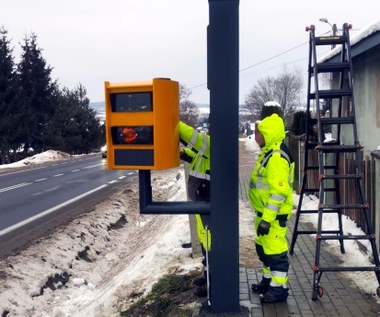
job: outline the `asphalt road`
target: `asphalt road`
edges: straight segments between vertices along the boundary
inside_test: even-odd
[[[98,203],[114,192],[123,188],[127,188],[129,183],[138,181],[138,171],[115,171],[106,169],[106,160],[99,155],[88,155],[57,162],[46,163],[41,166],[4,173],[0,174],[0,258],[17,252],[34,240],[50,233],[59,226],[73,219],[82,213],[90,211]]]

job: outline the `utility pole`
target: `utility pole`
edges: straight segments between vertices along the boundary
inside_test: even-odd
[[[239,173],[238,164],[238,136],[239,132],[238,123],[239,83],[239,0],[209,0],[209,24],[207,30],[207,66],[208,88],[210,92],[211,155],[211,222],[212,244],[210,255],[211,295],[211,310],[216,313],[225,312],[236,312],[240,310],[239,295],[239,228],[238,213],[239,209],[238,196],[238,177]]]

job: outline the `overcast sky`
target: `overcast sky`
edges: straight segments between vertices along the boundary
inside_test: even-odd
[[[206,57],[207,49],[206,28],[208,24],[209,5],[207,0],[25,0],[0,0],[0,23],[7,31],[13,47],[16,63],[20,56],[20,44],[24,38],[32,32],[36,34],[39,47],[43,49],[43,56],[48,64],[53,68],[52,79],[58,79],[60,85],[72,89],[79,83],[85,85],[90,101],[104,101],[104,81],[116,82],[145,81],[157,77],[168,77],[179,82],[192,90],[191,100],[197,103],[209,103],[209,93],[205,85],[207,81]],[[265,77],[283,72],[285,67],[290,71],[299,68],[306,80],[306,71],[308,52],[308,35],[304,27],[314,24],[318,35],[332,30],[330,25],[318,21],[323,16],[340,27],[346,22],[352,23],[354,29],[360,29],[379,20],[380,0],[349,1],[345,0],[320,0],[316,1],[294,0],[240,0],[240,103],[244,103],[245,97],[256,82]]]

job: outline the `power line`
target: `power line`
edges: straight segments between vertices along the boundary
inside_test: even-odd
[[[241,72],[242,72],[246,70],[254,67],[259,65],[276,58],[289,52],[296,49],[301,46],[308,43],[308,41],[307,41],[287,50],[273,56],[269,58],[252,65],[251,65],[240,70],[238,71]]]
[[[246,67],[238,71],[240,73],[246,70],[257,66],[269,61],[287,53],[300,47],[306,44],[310,41],[306,41],[294,47],[277,54],[269,58],[254,64]],[[206,83],[198,85],[188,88],[191,90],[193,90],[204,86],[208,84]]]

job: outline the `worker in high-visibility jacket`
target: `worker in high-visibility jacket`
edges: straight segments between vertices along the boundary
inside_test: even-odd
[[[189,169],[188,186],[187,190],[190,200],[195,201],[201,201],[210,202],[210,136],[199,132],[194,128],[188,125],[183,122],[179,122],[179,131],[180,141],[185,147],[181,149],[180,154],[181,159],[190,163]],[[211,233],[209,229],[210,223],[210,215],[205,215],[195,214],[198,237],[200,241],[203,255],[206,256],[206,251],[209,252],[211,248]],[[196,285],[200,287],[196,290],[195,294],[199,296],[205,296],[206,289],[203,287],[206,280],[202,278],[195,281]]]
[[[251,285],[252,291],[260,294],[260,300],[265,303],[272,303],[286,301],[288,296],[288,271],[289,267],[288,254],[288,245],[286,237],[287,225],[293,206],[292,184],[294,179],[294,162],[287,147],[284,143],[285,133],[284,120],[275,113],[256,123],[255,132],[255,139],[260,147],[261,151],[251,175],[250,181],[249,198],[256,214],[255,228],[257,235],[255,240],[257,253],[263,265],[263,276],[260,283]]]

